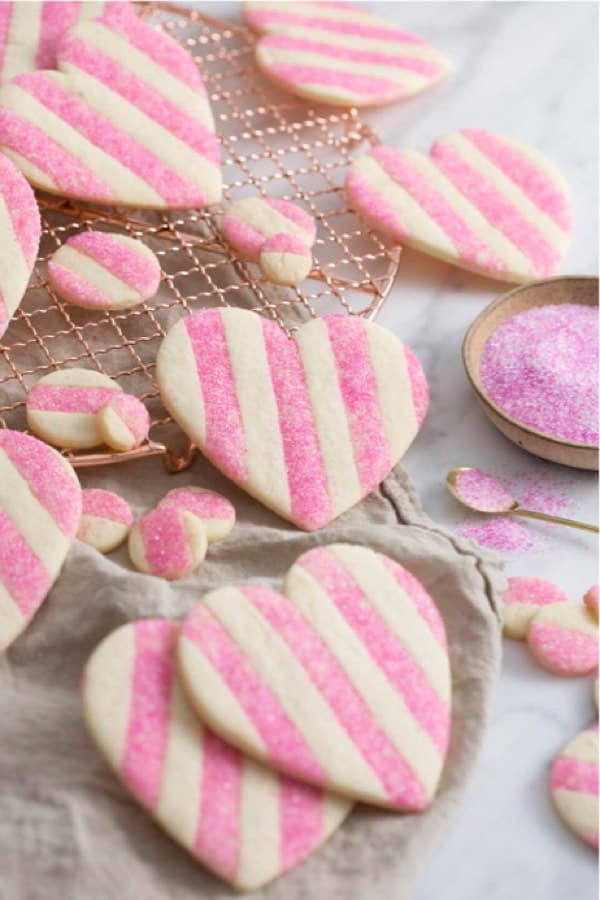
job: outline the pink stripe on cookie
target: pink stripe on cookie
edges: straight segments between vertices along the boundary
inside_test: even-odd
[[[318,528],[331,518],[331,504],[328,492],[328,486],[315,423],[308,395],[304,373],[298,352],[281,330],[274,328],[266,320],[261,319],[263,338],[277,407],[291,502],[292,516],[310,528]]]
[[[280,848],[282,868],[287,870],[309,854],[313,848],[319,841],[324,829],[323,816],[323,792],[318,788],[307,785],[285,777],[281,777],[279,791]]]
[[[467,263],[501,273],[504,269],[504,264],[493,252],[485,240],[481,239],[455,211],[446,199],[409,160],[401,151],[393,147],[380,146],[373,149],[372,155],[396,183],[402,186],[451,239],[455,245],[460,258]]]
[[[144,543],[146,561],[152,574],[163,577],[168,577],[174,571],[188,571],[192,563],[191,556],[184,518],[178,510],[170,509],[156,509],[145,515],[138,524]]]
[[[121,392],[117,392],[98,410],[98,421],[99,429],[105,443],[111,448],[121,452],[131,450],[139,446],[147,438],[151,422],[149,414],[144,404],[135,396]]]
[[[559,602],[541,607],[532,620],[527,631],[527,641],[536,660],[543,666],[556,674],[565,675],[582,675],[595,671],[599,662],[598,621],[585,607],[569,602]]]
[[[386,438],[379,410],[376,384],[366,334],[362,320],[343,316],[330,316],[325,319],[337,370],[339,385],[346,411],[357,469],[363,490],[367,493],[373,490],[389,470],[391,465],[390,450]]]
[[[536,270],[542,277],[556,274],[562,255],[544,236],[525,219],[519,209],[512,205],[492,183],[473,168],[452,148],[442,141],[435,142],[430,154],[442,171],[480,212],[497,228],[523,253],[530,259]]]
[[[384,731],[378,727],[358,692],[326,645],[319,638],[306,620],[285,597],[258,586],[244,586],[241,590],[256,607],[300,662],[333,711],[338,720],[381,783],[392,805],[412,809],[420,809],[427,804],[427,799],[421,786],[413,773],[392,745]],[[285,764],[279,752],[272,756],[279,766]],[[291,775],[303,776],[298,768],[289,770]]]
[[[271,758],[277,759],[285,768],[298,774],[303,773],[312,781],[322,781],[325,775],[303,737],[289,718],[276,697],[255,672],[243,653],[208,609],[198,605],[186,618],[182,631],[183,638],[194,646],[210,663],[213,668],[223,679],[261,738],[265,753]]]
[[[115,391],[119,390],[117,386],[113,389],[101,387],[83,387],[64,385],[51,385],[39,383],[28,392],[27,404],[29,409],[40,411],[50,411],[68,413],[95,414],[106,403],[110,400]]]
[[[173,507],[185,510],[198,517],[206,527],[208,543],[220,540],[227,536],[235,524],[235,509],[229,500],[215,492],[190,486],[172,490],[159,502],[159,507]]]
[[[175,675],[172,655],[175,645],[177,634],[170,622],[155,620],[151,621],[141,621],[135,624],[135,660],[130,690],[131,704],[126,739],[120,771],[123,778],[146,808],[152,810],[156,809],[160,795],[168,736],[171,699]]]
[[[387,24],[379,21],[373,17],[371,22],[365,21],[353,21],[350,16],[348,20],[327,18],[327,8],[340,9],[346,8],[350,13],[356,12],[357,7],[350,4],[324,3],[315,4],[310,13],[296,12],[293,8],[295,4],[280,3],[278,8],[262,8],[260,3],[245,4],[244,17],[247,24],[259,31],[272,32],[284,32],[286,26],[300,26],[312,29],[326,30],[336,34],[348,35],[385,42],[398,41],[404,43],[422,43],[419,38],[391,27]]]
[[[279,79],[286,84],[296,85],[340,88],[345,92],[351,92],[360,97],[376,97],[382,102],[389,96],[398,96],[398,86],[391,80],[379,77],[358,74],[354,74],[350,71],[339,71],[324,67],[280,62],[269,64],[269,72],[275,79]],[[267,38],[260,42],[266,42]]]
[[[24,538],[0,506],[0,583],[18,607],[22,615],[29,619],[41,604],[51,585],[50,576],[39,559],[30,548]]]
[[[598,805],[599,783],[598,754],[598,726],[596,725],[581,732],[567,744],[553,762],[550,777],[550,785],[555,808],[566,826],[579,838],[594,848],[598,848],[599,839],[598,828]]]
[[[559,756],[552,767],[551,778],[551,786],[553,790],[559,789],[584,792],[598,797],[599,791],[599,774],[598,763],[574,758]]]
[[[91,515],[102,518],[115,522],[126,524],[131,524],[133,519],[131,508],[127,502],[117,494],[111,491],[100,489],[93,489],[89,488],[82,491],[82,497],[83,502],[82,509],[83,514]]]
[[[69,195],[92,198],[100,202],[113,203],[118,199],[113,189],[69,152],[33,124],[19,118],[17,114],[8,108],[0,107],[0,145],[15,152],[29,161],[49,178],[56,189]],[[26,76],[20,76],[14,81],[21,85],[21,80],[26,78],[28,88],[39,82],[45,82],[48,76],[43,72],[36,72]]]
[[[407,368],[411,385],[411,389],[413,404],[417,420],[418,427],[421,427],[426,416],[429,405],[430,395],[429,386],[422,366],[419,360],[409,347],[405,346],[404,350]]]
[[[29,488],[36,498],[48,512],[66,537],[71,540],[74,538],[81,513],[81,493],[79,484],[73,471],[63,463],[61,459],[42,442],[20,432],[9,430],[0,430],[0,451],[4,451],[17,471],[28,484]]]
[[[203,398],[206,421],[206,452],[235,479],[244,480],[247,476],[246,444],[239,403],[230,363],[228,345],[219,310],[208,310],[200,316],[189,316],[185,321],[195,360]]]
[[[59,2],[52,0],[47,0],[41,4],[40,30],[35,61],[35,69],[52,69],[56,67],[56,48],[63,33],[76,24],[78,16],[78,9],[82,3],[75,0],[70,0]]]
[[[349,571],[325,548],[318,548],[303,555],[301,566],[323,587],[329,598],[367,649],[376,664],[380,667],[405,703],[415,719],[430,736],[442,755],[446,753],[449,736],[449,723],[448,706],[436,693],[425,673],[400,641],[396,639],[372,607]],[[426,605],[430,610],[433,605],[430,598]]]
[[[240,826],[244,759],[238,751],[223,742],[206,729],[203,736],[202,773],[200,796],[199,825],[193,848],[200,858],[208,858],[222,875],[230,879],[234,878],[238,867],[241,841]]]
[[[105,232],[89,231],[79,233],[68,240],[67,245],[92,258],[112,274],[133,288],[141,295],[145,297],[151,296],[156,292],[160,278],[160,267],[156,259],[138,252],[132,238],[130,243],[125,243]]]
[[[412,602],[422,620],[427,623],[430,630],[442,648],[447,649],[447,636],[443,620],[438,608],[419,580],[406,569],[385,555],[379,555],[383,564],[393,576],[401,589]]]
[[[22,251],[27,266],[32,267],[36,259],[38,251],[41,231],[40,216],[35,196],[29,185],[12,162],[4,156],[0,156],[0,191],[4,199],[9,213],[14,234],[18,244]]]
[[[572,224],[572,218],[570,206],[564,192],[557,189],[556,185],[542,170],[539,166],[508,142],[489,132],[482,130],[467,129],[462,132],[475,146],[509,178],[517,184],[535,205],[553,218],[557,225],[566,231],[570,231]]]

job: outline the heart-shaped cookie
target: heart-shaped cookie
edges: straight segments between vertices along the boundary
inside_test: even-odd
[[[350,810],[349,802],[269,771],[248,759],[203,727],[190,709],[175,674],[174,650],[178,634],[177,626],[165,620],[144,620],[122,626],[102,641],[86,664],[83,685],[83,706],[86,723],[100,751],[137,800],[172,837],[208,868],[241,890],[256,889],[306,858],[337,829]]]
[[[522,282],[557,274],[570,239],[571,213],[568,189],[559,171],[541,154],[530,147],[483,130],[463,130],[436,140],[427,156],[416,151],[380,145],[355,161],[346,177],[346,191],[349,205],[364,217],[368,223],[402,243],[461,267],[500,280]]]
[[[171,415],[203,453],[229,478],[278,514],[308,531],[322,527],[375,489],[401,457],[414,438],[424,418],[428,401],[428,386],[420,364],[409,349],[386,329],[357,317],[329,316],[304,324],[290,340],[275,323],[252,312],[238,309],[211,309],[190,315],[175,325],[161,344],[157,360],[157,377],[162,398]]]
[[[76,534],[81,513],[81,491],[75,472],[67,461],[44,443],[20,432],[0,429],[0,652],[6,649],[26,627],[45,598],[57,576]]]
[[[170,37],[126,12],[117,4],[101,18],[76,25],[62,39],[57,52],[59,72],[41,71],[20,75],[0,89],[0,145],[33,185],[49,192],[91,202],[150,208],[176,208],[201,207],[221,200],[221,169],[212,113],[202,78],[192,57]]]
[[[209,593],[185,619],[178,648],[179,670],[190,699],[204,721],[222,737],[262,762],[303,780],[376,805],[405,810],[422,810],[429,805],[438,785],[448,745],[450,718],[450,674],[444,625],[433,600],[415,578],[392,559],[359,546],[336,544],[308,551],[298,558],[285,578],[283,595],[255,584],[222,588]]]
[[[392,27],[389,23],[370,14],[362,5],[334,2],[249,2],[244,4],[244,17],[247,24],[265,36],[256,43],[255,56],[258,66],[274,81],[292,93],[322,103],[347,106],[381,105],[416,94],[432,85],[445,75],[450,66],[449,60],[441,53],[417,37]]]
[[[2,337],[13,314],[19,305],[27,286],[37,255],[41,232],[40,214],[32,189],[13,163],[0,154],[0,338]]]

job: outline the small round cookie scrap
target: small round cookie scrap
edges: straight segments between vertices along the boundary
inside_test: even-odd
[[[170,580],[174,580],[184,577],[194,571],[205,557],[207,548],[207,538],[205,526],[198,517],[186,511],[172,507],[162,507],[153,510],[144,516],[133,526],[129,538],[129,554],[134,565],[140,571]]]
[[[0,239],[3,247],[2,262],[0,266],[0,338],[3,336],[13,315],[18,307],[28,284],[31,273],[37,257],[41,231],[40,213],[34,193],[30,186],[14,164],[0,153]],[[3,3],[0,7],[0,17],[5,6]]]
[[[598,755],[599,751],[598,726],[596,725],[582,732],[567,744],[554,761],[551,770],[551,785],[552,797],[556,810],[566,826],[579,838],[594,847],[598,848],[598,798],[599,784]]]
[[[298,96],[326,104],[345,106],[366,106],[381,105],[412,96],[426,89],[442,78],[450,68],[450,61],[440,52],[419,38],[394,27],[388,22],[372,15],[360,4],[329,2],[310,3],[302,2],[249,2],[244,5],[244,18],[248,25],[266,36],[257,41],[255,52],[256,63],[264,73],[283,88]]]
[[[558,586],[551,582],[540,578],[524,577],[513,577],[508,579],[508,587],[503,598],[503,633],[506,637],[517,640],[525,640],[528,628],[532,620],[542,606],[567,601],[567,596]]]
[[[108,553],[120,545],[129,534],[133,520],[133,515],[129,504],[114,492],[101,489],[83,489],[82,494],[82,514],[77,535],[78,539],[103,553]]]
[[[152,251],[140,241],[124,235],[97,231],[88,231],[72,236],[54,253],[48,264],[48,278],[51,286],[59,296],[71,304],[90,310],[118,310],[133,307],[154,296],[159,286],[161,274],[160,264]]]
[[[312,255],[310,250],[303,241],[292,235],[282,233],[273,236],[264,243],[259,256],[259,265],[266,279],[275,284],[290,286],[296,285],[308,277],[312,268]]]
[[[175,508],[187,511],[201,519],[206,530],[208,543],[210,543],[224,539],[231,531],[235,523],[236,516],[233,504],[220,494],[203,488],[189,486],[175,489],[167,493],[159,503],[158,508]]]
[[[109,398],[108,402],[104,404],[98,412],[97,417],[98,429],[103,441],[109,448],[121,452],[132,450],[140,445],[147,437],[151,423],[150,416],[144,404],[135,396],[121,392]]]
[[[310,248],[316,239],[316,225],[314,219],[304,210],[292,202],[276,198],[246,197],[232,204],[225,212],[221,228],[223,235],[230,245],[246,260],[257,262],[265,241],[278,234],[287,234],[297,238]]]
[[[115,394],[121,392],[120,386],[107,376],[95,371],[78,368],[55,371],[44,377],[32,387],[27,396],[26,409],[28,426],[34,434],[51,444],[64,449],[87,449],[99,446],[104,442],[98,427],[97,413]]]
[[[598,619],[599,611],[598,604],[599,606],[599,587],[596,585],[588,589],[583,598],[584,603],[589,611]]]
[[[599,658],[598,633],[598,623],[584,606],[568,602],[561,602],[548,605],[539,610],[532,620],[527,631],[527,641],[536,660],[545,668],[558,675],[576,676],[591,673],[598,666]]]

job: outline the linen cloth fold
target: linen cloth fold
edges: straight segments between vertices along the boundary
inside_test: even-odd
[[[198,455],[190,470],[177,476],[168,475],[157,458],[81,473],[83,486],[111,488],[129,500],[138,516],[149,509],[170,489],[192,483],[224,493],[236,506],[238,523],[226,541],[212,545],[200,571],[174,584],[133,571],[124,546],[106,558],[86,545],[75,543],[53,591],[28,629],[0,661],[0,900],[194,900],[224,900],[235,893],[190,858],[141,810],[106,765],[90,741],[81,717],[79,687],[84,663],[98,642],[121,623],[143,617],[181,618],[207,591],[229,583],[256,580],[280,590],[285,572],[299,555],[315,545],[337,542],[362,543],[399,561],[420,579],[440,608],[447,629],[453,681],[452,736],[439,794],[427,812],[401,815],[359,806],[335,835],[309,860],[252,896],[273,900],[402,900],[411,897],[419,874],[459,807],[475,763],[487,722],[501,655],[500,598],[506,586],[498,557],[440,529],[425,515],[404,470],[399,465],[378,490],[325,529],[309,534],[296,530],[237,489]]]

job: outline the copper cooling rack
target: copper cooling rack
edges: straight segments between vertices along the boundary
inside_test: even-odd
[[[271,316],[289,335],[307,318],[335,312],[374,318],[387,297],[397,271],[400,252],[369,231],[345,205],[343,186],[344,174],[353,157],[378,138],[354,111],[312,107],[273,87],[253,65],[253,35],[243,27],[208,17],[193,9],[152,2],[143,6],[142,15],[180,41],[198,62],[211,99],[222,150],[225,201],[256,193],[296,200],[313,214],[319,224],[312,275],[296,290],[267,285],[256,266],[237,260],[219,236],[219,210],[153,213],[78,205],[40,195],[43,230],[40,253],[28,291],[0,345],[0,427],[25,429],[25,399],[28,389],[42,376],[59,367],[88,366],[108,375],[145,402],[152,417],[151,440],[130,454],[98,453],[67,454],[75,466],[87,466],[162,453],[170,469],[183,468],[191,456],[160,401],[154,376],[156,353],[164,334],[179,317],[195,309],[216,305],[245,307]],[[159,257],[163,272],[161,290],[149,303],[118,313],[83,311],[62,302],[50,289],[46,276],[47,258],[72,234],[91,227],[120,230],[143,239]]]

